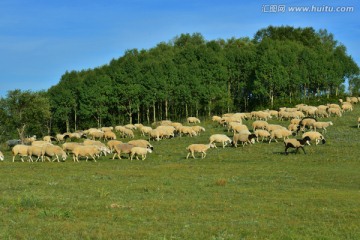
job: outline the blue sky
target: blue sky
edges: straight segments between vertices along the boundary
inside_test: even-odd
[[[230,0],[213,1],[191,0],[83,0],[64,0],[60,1],[44,0],[0,0],[0,96],[5,96],[7,91],[16,89],[37,91],[45,90],[58,83],[62,75],[67,71],[94,68],[109,63],[112,59],[121,57],[125,50],[134,48],[141,49],[150,49],[160,42],[168,42],[181,33],[189,33],[200,32],[207,40],[246,37],[252,38],[257,30],[271,25],[276,26],[287,25],[297,27],[312,27],[316,30],[325,29],[334,34],[335,38],[347,47],[348,53],[360,66],[360,2],[356,0],[310,0],[256,0],[252,1]],[[317,12],[290,12],[289,8],[294,6],[317,7]],[[326,12],[326,7],[331,8],[336,11],[336,7],[353,7],[353,12]],[[269,12],[275,7],[284,6],[285,10],[281,12],[277,11]]]

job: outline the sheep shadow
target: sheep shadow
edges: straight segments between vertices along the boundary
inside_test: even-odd
[[[286,156],[291,154],[298,155],[298,154],[302,155],[306,155],[300,148],[298,152],[295,151],[297,150],[288,150],[288,151],[286,154],[285,151],[276,151],[272,153],[275,155],[279,155]]]

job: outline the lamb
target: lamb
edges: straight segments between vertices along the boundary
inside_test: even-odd
[[[210,143],[211,144],[215,142],[221,142],[224,149],[227,144],[232,144],[232,140],[227,136],[223,134],[214,134],[212,135],[211,135],[209,139]],[[217,148],[216,145],[217,144],[214,144],[215,148]]]
[[[120,144],[124,142],[117,140],[111,140],[107,142],[107,146],[108,146],[111,152],[113,152],[114,148],[114,146]]]
[[[59,157],[60,156],[61,156],[63,161],[65,161],[67,157],[67,155],[65,151],[60,147],[55,145],[46,145],[44,148],[44,155],[49,161],[53,161],[57,160],[57,162],[60,162]],[[56,158],[52,160],[55,155]],[[51,158],[51,159],[49,158],[50,156]]]
[[[200,123],[200,120],[198,118],[194,117],[188,117],[187,119],[187,123]]]
[[[98,146],[93,145],[90,145],[86,146],[79,146],[75,147],[73,151],[72,150],[73,156],[73,161],[75,162],[79,162],[79,157],[86,157],[86,161],[88,161],[89,156],[90,157],[96,162],[95,156],[97,156],[100,152],[100,150]]]
[[[0,161],[3,161],[4,160],[4,156],[2,152],[0,150]]]
[[[138,157],[140,155],[142,156],[142,160],[145,160],[147,155],[147,153],[152,153],[152,150],[148,148],[138,147],[134,146],[136,147],[131,148],[130,153],[130,158],[132,162],[133,157],[136,156],[136,159],[139,160]]]
[[[155,148],[146,140],[140,139],[136,140],[133,140],[128,142],[128,144],[129,144],[139,147],[148,148],[152,150]]]
[[[241,142],[243,147],[248,143],[252,143],[253,144],[255,143],[256,135],[249,132],[242,132],[244,133],[234,134],[233,139],[233,144],[236,148],[239,141]]]
[[[327,129],[326,128],[332,125],[333,125],[332,121],[327,121],[329,122],[317,122],[313,123],[313,127],[315,132],[318,129],[323,129],[323,133],[326,133],[327,131]]]
[[[121,159],[121,153],[129,154],[129,158],[130,157],[131,149],[136,146],[127,143],[124,143],[116,145],[114,147],[115,152],[112,159],[114,160],[116,156],[117,154],[118,156],[118,158]]]
[[[19,145],[15,145],[12,149],[13,161],[12,159],[13,163],[15,161],[15,157],[18,155],[20,155],[20,158],[23,163],[24,161],[23,157],[28,156],[28,150],[29,146],[25,145],[23,145],[17,144]]]
[[[262,141],[261,139],[262,143],[265,138],[269,138],[270,137],[270,133],[266,130],[258,129],[260,130],[257,130],[253,133],[256,135],[257,139],[257,142],[259,142],[259,139],[257,138],[261,137],[262,137]]]
[[[269,144],[271,143],[272,139],[274,139],[276,143],[277,141],[278,143],[277,138],[283,138],[285,142],[286,137],[287,138],[289,138],[289,136],[293,134],[293,133],[285,128],[283,129],[277,129],[271,132],[270,137]]]
[[[266,129],[268,127],[268,123],[265,121],[259,120],[257,120],[252,123],[253,131],[255,131],[257,129]]]
[[[189,152],[188,153],[186,157],[187,160],[190,154],[191,154],[194,159],[196,158],[194,154],[196,152],[197,152],[201,153],[201,157],[202,159],[206,157],[206,152],[209,148],[213,148],[217,147],[213,144],[191,144],[185,149]]]
[[[112,140],[115,140],[116,138],[116,134],[110,130],[111,131],[105,131],[104,134],[104,139],[106,140],[110,140],[108,139]]]
[[[296,150],[295,154],[296,153],[297,153],[299,148],[301,148],[303,151],[305,155],[306,153],[304,147],[306,144],[309,145],[310,145],[310,137],[307,136],[302,139],[286,139],[284,142],[285,148],[285,152],[286,156],[288,154],[287,150],[289,149],[287,148],[295,148]]]
[[[310,137],[311,140],[315,140],[316,146],[321,141],[323,145],[324,143],[325,145],[326,141],[322,134],[318,132],[312,131],[309,132],[307,132],[302,135],[302,138],[305,138],[306,136]]]

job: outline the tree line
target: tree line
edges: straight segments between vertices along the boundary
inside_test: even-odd
[[[0,99],[0,131],[15,129],[11,134],[20,134],[25,128],[27,133],[49,134],[57,132],[73,131],[87,128],[139,122],[147,124],[162,119],[180,120],[188,116],[206,117],[227,112],[243,112],[263,108],[275,109],[280,106],[291,106],[299,102],[309,102],[318,98],[336,99],[345,94],[345,81],[348,81],[350,94],[360,95],[359,68],[347,51],[345,46],[334,39],[334,35],[324,30],[315,31],[312,27],[296,28],[288,26],[275,27],[271,26],[258,30],[253,38],[240,38],[220,39],[207,41],[200,33],[182,34],[167,43],[162,42],[150,49],[131,49],[126,51],[123,56],[112,60],[107,64],[96,68],[78,71],[67,71],[61,77],[60,82],[46,91],[36,92],[15,90],[9,91],[7,97]]]

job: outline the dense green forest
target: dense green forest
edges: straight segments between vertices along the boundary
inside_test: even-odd
[[[292,106],[300,102],[312,103],[320,99],[335,100],[347,94],[358,96],[360,91],[359,67],[347,53],[345,46],[335,40],[333,35],[325,30],[315,30],[311,28],[296,28],[288,26],[275,27],[271,26],[258,31],[253,38],[239,38],[207,40],[199,33],[189,34],[182,34],[167,43],[162,42],[150,49],[131,49],[126,51],[123,56],[112,60],[107,64],[96,68],[79,71],[68,71],[63,74],[58,84],[45,91],[37,92],[15,90],[9,92],[5,98],[0,99],[0,136],[4,139],[24,134],[33,134],[44,135],[87,128],[140,122],[146,124],[162,119],[181,120],[188,116],[206,117],[227,112],[244,112],[256,109],[275,108],[282,106]],[[347,81],[349,89],[345,92],[345,81]]]

